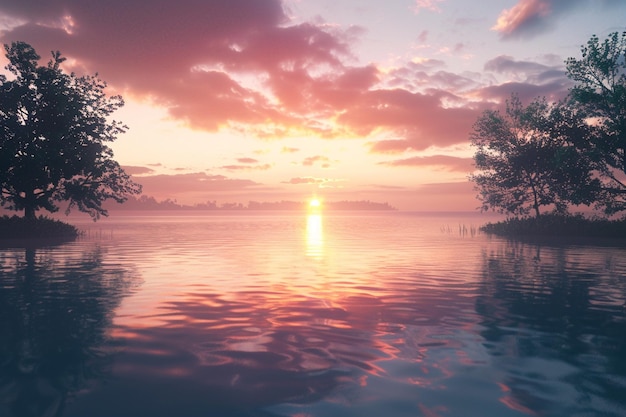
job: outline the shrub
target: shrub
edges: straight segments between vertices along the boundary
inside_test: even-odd
[[[0,239],[33,239],[42,238],[46,239],[50,238],[54,239],[61,238],[76,238],[79,234],[78,229],[71,225],[60,221],[41,216],[34,219],[27,219],[23,217],[14,216],[10,217],[5,215],[0,218]]]
[[[626,238],[626,219],[616,220],[611,220],[600,218],[587,218],[579,214],[575,215],[545,214],[538,218],[534,217],[530,218],[512,218],[496,223],[489,223],[481,227],[481,230],[486,233],[505,236],[550,236],[597,237]]]

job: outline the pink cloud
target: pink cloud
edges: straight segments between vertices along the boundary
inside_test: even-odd
[[[459,107],[445,108],[442,101],[446,94],[442,92],[428,94],[414,93],[401,89],[371,91],[363,95],[359,104],[348,110],[339,117],[339,121],[345,124],[359,134],[366,136],[379,128],[385,128],[406,139],[411,148],[418,150],[422,150],[434,145],[445,146],[466,142],[467,136],[479,113],[477,110]]]
[[[463,158],[444,155],[434,155],[432,156],[418,156],[402,159],[384,162],[381,164],[389,166],[402,166],[425,167],[440,167],[447,171],[461,172],[464,173],[471,173],[474,169],[473,158]]]
[[[282,184],[298,185],[309,184],[318,186],[317,188],[330,190],[330,191],[343,188],[342,184],[346,180],[338,179],[325,178],[309,177],[294,177],[287,181],[283,181]]]
[[[224,165],[219,168],[231,171],[251,171],[258,170],[265,171],[263,170],[268,170],[273,166],[270,164],[263,164],[253,165],[246,164],[242,165]]]
[[[236,179],[228,178],[222,175],[209,175],[205,173],[200,172],[194,173],[168,175],[163,174],[157,175],[143,176],[132,178],[143,186],[143,194],[155,197],[159,200],[167,198],[174,199],[183,199],[190,196],[205,196],[204,199],[210,198],[212,194],[255,189],[262,185],[251,180],[243,179]]]
[[[154,170],[150,168],[141,166],[122,166],[122,167],[127,174],[132,175],[143,175],[150,174],[154,172]]]
[[[557,19],[562,15],[578,7],[589,5],[595,7],[612,7],[618,5],[620,1],[604,0],[518,0],[517,4],[512,7],[501,12],[492,30],[499,32],[503,39],[518,38],[529,38],[552,28]]]
[[[261,124],[270,119],[279,124],[293,125],[305,119],[301,116],[287,116],[288,112],[269,104],[269,97],[261,90],[248,88],[236,80],[239,74],[249,74],[251,70],[264,75],[273,94],[284,100],[283,105],[292,106],[296,104],[287,93],[290,79],[302,76],[320,65],[327,65],[341,69],[339,57],[349,55],[349,48],[342,37],[311,24],[289,25],[279,0],[258,1],[254,0],[212,1],[197,2],[181,0],[175,4],[166,3],[161,6],[118,0],[90,3],[53,0],[38,5],[10,0],[0,4],[0,11],[25,23],[2,33],[2,41],[24,40],[34,45],[38,51],[60,50],[90,72],[97,72],[114,87],[126,90],[128,94],[146,97],[168,108],[173,116],[187,121],[192,127],[214,131],[229,123]],[[65,19],[71,20],[74,26],[69,31],[57,23]]]
[[[498,18],[497,22],[491,29],[499,32],[504,36],[510,36],[519,32],[527,30],[530,28],[545,24],[546,19],[551,13],[550,1],[544,0],[522,0],[510,9],[503,10]]]
[[[324,164],[329,162],[330,161],[327,157],[318,155],[315,156],[309,157],[308,157],[303,160],[302,165],[307,166],[312,166],[316,163],[320,162]]]
[[[435,145],[444,146],[466,142],[467,134],[480,111],[480,105],[467,106],[465,94],[472,91],[474,99],[490,99],[516,86],[511,84],[480,89],[476,81],[467,76],[446,71],[444,61],[418,60],[386,75],[373,64],[355,66],[350,45],[363,33],[361,28],[352,27],[344,30],[320,23],[293,23],[286,14],[281,0],[181,1],[174,3],[164,2],[147,7],[145,2],[114,0],[103,2],[69,2],[62,0],[39,2],[5,0],[0,5],[0,13],[21,24],[1,32],[1,41],[25,40],[41,52],[57,49],[70,58],[75,71],[97,72],[117,91],[134,98],[144,98],[167,109],[170,115],[195,129],[211,131],[232,127],[259,137],[283,137],[295,128],[304,134],[327,138],[350,136],[364,138],[382,130],[386,135],[406,142],[406,147],[419,150]],[[546,69],[520,81],[519,86],[540,93],[556,94],[564,89]],[[507,27],[515,27],[541,9],[538,5],[549,4],[556,11],[554,0],[521,0],[516,7],[522,11],[507,17]],[[520,61],[502,59],[489,63],[492,71],[524,70]],[[390,152],[401,142],[383,142],[372,145],[372,152]],[[415,6],[431,10],[439,6],[439,2],[420,0]],[[236,165],[254,164],[240,161],[227,169],[239,169]],[[426,41],[428,33],[422,31],[421,38]]]
[[[239,158],[238,157],[237,162],[244,164],[254,164],[260,162],[256,159],[252,158]]]
[[[370,144],[370,153],[382,153],[384,154],[389,153],[402,153],[410,149],[411,149],[410,145],[408,141],[404,139],[391,139],[389,140],[382,140],[374,142]]]
[[[427,10],[435,12],[440,12],[441,10],[438,5],[440,3],[444,1],[445,0],[415,0],[415,5],[413,6],[413,10],[417,13],[422,10]]]
[[[282,183],[289,184],[297,185],[302,184],[321,184],[325,182],[326,180],[322,178],[306,177],[294,177],[287,181],[285,181]]]

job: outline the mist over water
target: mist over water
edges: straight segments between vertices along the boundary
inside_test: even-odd
[[[425,215],[393,212],[385,213],[334,214],[120,215],[96,223],[80,222],[84,237],[67,245],[39,248],[0,247],[0,416],[505,416],[621,416],[626,414],[626,251],[622,246],[565,245],[514,242],[477,233],[477,227],[489,219],[476,215]]]

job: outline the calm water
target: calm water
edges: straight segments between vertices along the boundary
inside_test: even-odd
[[[530,416],[626,416],[626,249],[613,246],[515,243],[474,233],[486,219],[387,213],[358,215],[300,215],[118,216],[96,223],[80,222],[85,237],[69,244],[39,248],[0,248],[0,416],[128,417],[243,416],[343,417]]]

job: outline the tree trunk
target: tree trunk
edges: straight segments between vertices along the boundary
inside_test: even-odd
[[[539,207],[537,192],[533,181],[531,177],[530,179],[530,183],[532,191],[533,197],[533,207],[535,211],[536,215],[536,218],[539,218],[540,214]]]
[[[34,220],[36,219],[35,210],[34,206],[26,206],[24,210],[24,218],[30,220]]]
[[[34,193],[31,191],[25,193],[23,204],[24,204],[24,218],[30,220],[35,220],[35,203]]]

